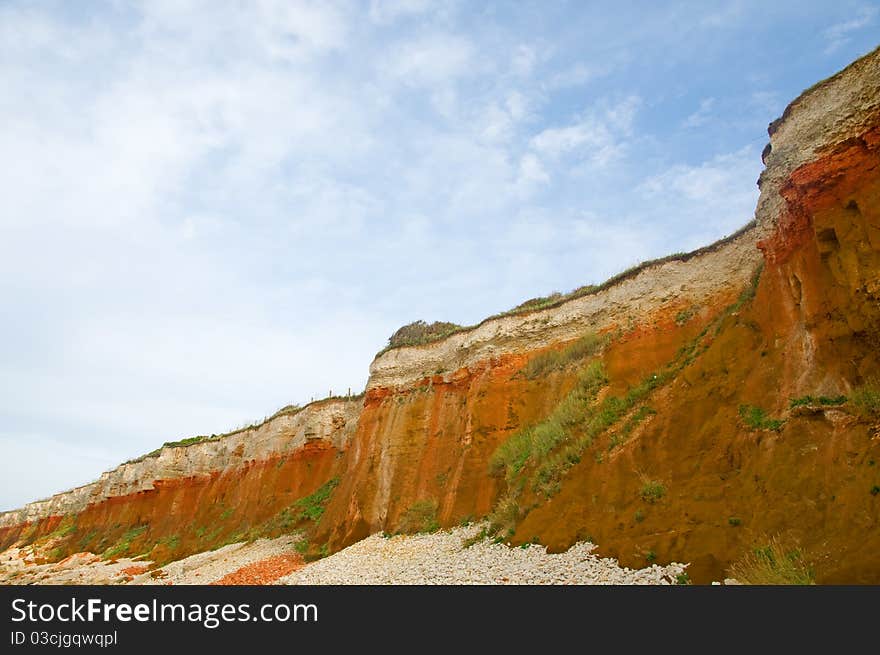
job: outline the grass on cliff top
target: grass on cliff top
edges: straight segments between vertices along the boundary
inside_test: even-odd
[[[744,584],[753,585],[815,585],[815,572],[801,549],[784,542],[777,537],[773,537],[765,544],[755,548],[731,565],[728,572],[731,577]]]
[[[400,328],[389,338],[388,349],[406,346],[415,346],[443,339],[463,329],[463,326],[454,323],[437,321],[429,324],[422,320],[417,320]]]
[[[127,461],[123,464],[130,464],[140,462],[148,458],[158,456],[164,448],[172,448],[185,447],[200,443],[222,439],[248,430],[260,428],[267,423],[281,416],[288,415],[294,415],[305,409],[311,405],[332,400],[357,400],[364,397],[365,391],[354,394],[344,395],[329,395],[325,398],[313,401],[302,406],[297,404],[288,405],[280,409],[271,415],[267,416],[260,420],[245,424],[223,434],[202,435],[184,438],[179,440],[165,442],[162,446],[142,456]]]

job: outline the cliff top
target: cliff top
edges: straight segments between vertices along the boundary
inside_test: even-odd
[[[439,322],[429,325],[422,336],[408,339],[395,340],[405,329],[423,322],[417,321],[401,328],[389,339],[389,344],[375,355],[374,361],[390,351],[402,348],[423,346],[441,341],[453,335],[473,331],[494,320],[514,316],[525,316],[544,310],[557,308],[572,301],[591,295],[597,294],[636,276],[645,270],[671,262],[686,262],[693,258],[716,251],[755,227],[757,223],[754,219],[734,232],[712,243],[689,252],[679,252],[642,262],[614,275],[601,283],[584,285],[564,294],[556,292],[544,297],[539,297],[528,300],[509,310],[491,315],[477,323],[469,326],[463,326],[445,322]]]

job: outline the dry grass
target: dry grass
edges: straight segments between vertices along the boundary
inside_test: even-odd
[[[521,511],[516,498],[513,495],[509,494],[499,500],[489,517],[490,526],[493,534],[512,535],[515,530],[515,527],[520,517]]]
[[[788,543],[777,537],[769,538],[766,545],[760,546],[747,553],[733,564],[728,571],[729,575],[745,585],[815,585],[815,579],[812,567],[799,547]]]
[[[526,377],[532,379],[543,376],[552,371],[563,369],[572,362],[579,361],[591,356],[604,345],[605,339],[590,331],[561,350],[550,350],[535,356],[529,361],[524,370]]]

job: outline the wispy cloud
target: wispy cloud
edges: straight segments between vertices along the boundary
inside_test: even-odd
[[[823,33],[826,43],[825,54],[832,54],[850,41],[854,32],[857,32],[873,24],[878,12],[878,8],[873,6],[867,6],[860,8],[854,17],[834,24],[827,28]]]

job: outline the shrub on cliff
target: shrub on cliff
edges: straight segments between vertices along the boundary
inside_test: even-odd
[[[511,313],[520,312],[533,311],[552,306],[557,303],[563,298],[563,294],[559,292],[554,292],[547,296],[532,298],[518,305],[511,310]]]
[[[394,348],[404,346],[420,345],[444,338],[463,328],[455,323],[438,321],[429,324],[421,320],[419,320],[399,328],[389,339],[388,348]]]
[[[400,520],[399,527],[399,532],[406,533],[435,532],[440,528],[437,518],[438,501],[431,499],[416,501],[404,512]]]
[[[880,418],[880,380],[875,378],[854,389],[852,396],[852,400],[859,414],[866,419]]]
[[[784,542],[775,536],[765,545],[760,546],[747,553],[730,567],[729,574],[739,582],[751,585],[815,585],[814,572],[801,549]]]
[[[739,414],[745,425],[752,430],[766,430],[777,431],[781,429],[785,422],[783,419],[775,419],[771,418],[767,415],[766,411],[759,407],[747,405],[740,405],[739,410]]]

